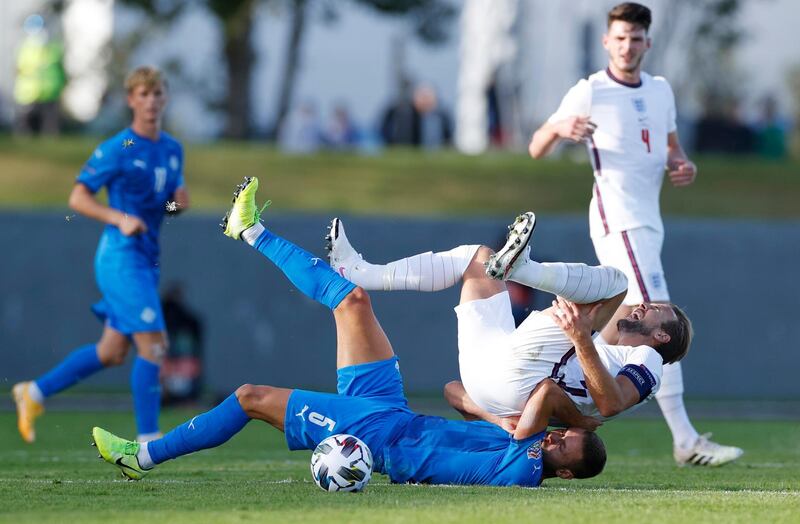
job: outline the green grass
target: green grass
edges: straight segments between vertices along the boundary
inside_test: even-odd
[[[259,143],[224,143],[189,146],[186,151],[186,175],[195,208],[218,212],[227,206],[231,187],[244,175],[259,175],[277,211],[297,211],[439,215],[446,214],[473,214],[504,215],[531,208],[543,213],[587,213],[592,179],[585,152],[576,150],[580,162],[561,160],[533,161],[523,154],[492,153],[472,158],[451,152],[431,153],[399,149],[375,157],[330,153],[301,157],[284,155]],[[749,218],[800,218],[800,162],[770,162],[752,158],[698,157],[700,175],[693,187],[676,189],[666,184],[661,203],[666,215]],[[0,136],[0,208],[64,208],[75,176],[97,143],[98,139],[69,137],[58,139],[15,139]]]
[[[609,423],[600,430],[609,450],[609,465],[600,477],[586,481],[549,480],[539,489],[390,485],[385,477],[377,475],[363,494],[327,494],[312,484],[308,468],[309,452],[286,452],[281,434],[261,423],[253,423],[224,446],[166,463],[140,483],[120,481],[116,469],[98,460],[89,443],[89,427],[98,424],[127,436],[133,432],[131,416],[125,413],[48,413],[39,424],[39,440],[34,446],[24,445],[17,437],[13,413],[0,414],[0,522],[172,522],[456,522],[460,523],[535,522],[556,519],[567,522],[720,522],[800,522],[800,425],[795,422],[700,421],[704,430],[714,431],[715,439],[743,446],[747,454],[737,463],[719,469],[677,468],[671,460],[668,431],[661,420],[629,419]],[[169,427],[193,415],[188,411],[166,411],[163,424]]]

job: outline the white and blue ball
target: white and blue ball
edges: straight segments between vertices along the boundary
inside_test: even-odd
[[[354,492],[363,490],[371,478],[373,466],[373,460],[371,452],[365,443],[356,437],[348,434],[338,434],[326,438],[317,446],[312,455],[311,462],[311,473],[316,484],[322,489],[329,492],[338,491]]]

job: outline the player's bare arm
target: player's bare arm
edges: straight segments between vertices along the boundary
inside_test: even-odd
[[[553,123],[547,122],[544,124],[535,132],[529,145],[529,153],[532,158],[539,159],[549,154],[554,149],[557,144],[563,140],[568,140],[575,143],[591,138],[596,128],[596,124],[590,120],[589,116],[571,116]]]
[[[587,388],[601,415],[605,417],[613,416],[636,404],[640,399],[639,393],[631,380],[623,376],[613,377],[603,364],[594,345],[591,334],[595,316],[600,308],[600,304],[584,305],[575,304],[557,296],[552,308],[548,310],[555,323],[563,330],[573,343],[586,380]]]
[[[697,167],[687,156],[680,143],[677,132],[668,133],[668,150],[667,163],[668,175],[673,186],[678,187],[687,186],[694,182],[697,174]]]
[[[467,393],[461,381],[452,381],[445,385],[444,394],[445,398],[450,405],[463,416],[465,420],[483,420],[499,426],[508,432],[513,434],[517,426],[520,417],[516,416],[504,417],[496,416],[481,408],[475,403]]]
[[[545,379],[539,386],[543,388],[545,397],[545,401],[552,409],[552,414],[549,423],[552,425],[558,425],[568,427],[579,427],[588,431],[595,431],[602,423],[602,421],[593,417],[586,416],[580,413],[574,403],[564,391],[563,389],[550,379]]]
[[[126,214],[98,202],[95,196],[86,186],[81,183],[76,183],[69,197],[69,207],[82,215],[104,223],[117,226],[123,235],[128,236],[143,233],[147,231],[147,226],[140,218],[133,215]]]

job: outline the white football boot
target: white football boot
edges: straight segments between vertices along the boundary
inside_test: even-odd
[[[673,456],[676,462],[680,466],[693,465],[714,467],[723,465],[733,461],[741,457],[744,452],[741,448],[721,445],[710,440],[711,434],[707,433],[698,437],[694,445],[688,448],[675,447]]]
[[[491,256],[486,264],[486,275],[497,280],[507,280],[516,262],[520,260],[524,263],[529,257],[530,248],[529,243],[536,225],[536,220],[534,212],[527,212],[518,216],[514,223],[508,226],[509,231],[506,243],[499,251]]]
[[[364,269],[372,264],[367,263],[361,254],[357,253],[347,238],[342,221],[338,218],[334,218],[331,222],[328,234],[325,238],[329,261],[330,266],[343,277],[359,285],[357,275],[359,269]],[[355,276],[356,280],[352,280]]]

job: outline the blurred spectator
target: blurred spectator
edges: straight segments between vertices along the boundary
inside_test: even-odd
[[[506,144],[506,132],[502,121],[502,117],[498,95],[497,82],[495,78],[492,82],[486,92],[487,108],[488,131],[490,142],[493,146],[502,147]]]
[[[323,139],[325,146],[338,150],[347,150],[356,148],[359,144],[360,134],[347,109],[344,105],[338,104],[334,109],[330,120],[324,131]]]
[[[16,105],[15,131],[21,134],[39,133],[44,134],[59,134],[59,99],[66,82],[63,66],[63,45],[46,31],[44,20],[41,15],[35,14],[26,18],[23,28],[26,35],[17,54],[17,73],[14,89],[14,97]]]
[[[322,144],[322,134],[316,108],[311,102],[304,102],[291,112],[281,128],[278,139],[280,148],[285,152],[296,154],[307,154],[316,152]]]
[[[169,339],[168,353],[161,368],[161,377],[164,404],[197,400],[202,391],[203,383],[202,347],[203,329],[201,320],[185,303],[183,287],[178,283],[172,283],[162,296],[162,305],[165,323]]]
[[[736,102],[732,100],[720,100],[707,102],[704,106],[710,110],[697,122],[695,148],[696,152],[710,153],[747,154],[755,151],[755,139],[753,131],[743,123],[739,116]]]
[[[402,82],[397,97],[384,111],[381,121],[381,135],[385,144],[390,145],[412,145],[416,146],[420,144],[420,115],[414,104],[411,82],[406,79]]]
[[[787,145],[787,140],[788,124],[779,117],[776,99],[772,96],[766,96],[761,103],[761,117],[755,128],[756,150],[759,155],[766,158],[777,159],[781,159],[786,158],[788,150]]]
[[[420,145],[428,149],[437,149],[449,144],[452,137],[452,120],[446,111],[440,106],[436,92],[431,86],[422,84],[415,89],[413,98],[414,106],[419,115],[419,123],[420,129],[419,134],[420,140],[416,145]]]

